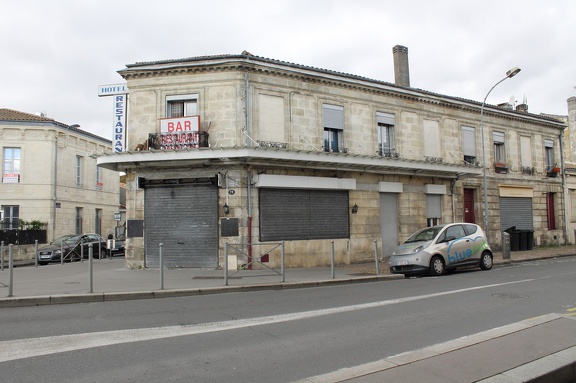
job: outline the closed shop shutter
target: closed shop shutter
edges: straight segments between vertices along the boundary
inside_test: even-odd
[[[500,230],[503,231],[515,225],[517,230],[533,230],[533,217],[532,198],[518,197],[500,197],[500,219],[501,221]]]
[[[260,241],[300,240],[345,238],[349,238],[349,224],[348,191],[305,190],[283,189],[263,189],[259,189],[260,233]]]
[[[211,184],[192,184],[173,186],[148,186],[145,190],[145,217],[144,222],[146,267],[159,267],[159,244],[163,243],[163,257],[165,267],[214,268],[218,267],[218,246],[217,187]]]

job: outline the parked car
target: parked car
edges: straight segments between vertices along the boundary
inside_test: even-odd
[[[493,262],[493,254],[482,229],[477,225],[469,223],[454,223],[430,227],[420,230],[412,235],[393,252],[388,262],[391,272],[395,274],[402,274],[406,277],[413,275],[424,274],[441,275],[448,271],[452,271],[459,267],[479,266],[483,270],[488,270],[492,268]]]
[[[38,264],[44,265],[50,262],[60,262],[62,251],[64,261],[69,261],[80,260],[82,253],[82,246],[84,258],[88,258],[89,254],[89,245],[92,244],[93,258],[102,258],[107,257],[106,240],[97,234],[83,234],[81,235],[65,235],[58,238],[50,244],[42,247],[38,249]]]
[[[114,242],[115,245],[113,250],[112,251],[112,255],[124,255],[125,251],[125,234],[119,234],[116,238]]]

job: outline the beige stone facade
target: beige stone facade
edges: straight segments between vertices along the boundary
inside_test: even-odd
[[[127,267],[149,267],[156,244],[147,242],[148,229],[159,209],[149,210],[145,197],[149,190],[138,183],[144,179],[174,190],[185,179],[216,178],[217,206],[210,207],[218,221],[214,230],[217,242],[215,257],[217,267],[223,266],[226,244],[249,244],[254,257],[259,257],[264,245],[278,242],[261,240],[270,230],[265,226],[271,210],[260,198],[270,189],[346,191],[348,201],[347,211],[337,219],[348,223],[348,235],[331,238],[309,239],[304,236],[283,241],[287,267],[329,266],[333,247],[336,263],[352,263],[373,259],[375,252],[382,256],[415,231],[431,223],[448,223],[471,218],[484,227],[481,103],[346,74],[253,56],[246,52],[240,55],[204,57],[129,65],[118,73],[126,80],[130,92],[127,152],[98,158],[101,167],[127,172],[127,218],[136,222],[143,220],[149,227],[127,239]],[[501,243],[501,205],[517,191],[531,204],[532,213],[523,224],[530,225],[536,243],[566,242],[563,178],[547,172],[546,153],[561,161],[561,137],[564,124],[554,119],[486,104],[483,124],[486,158],[490,243],[497,249]],[[201,130],[209,133],[208,147],[155,148],[150,145],[150,134],[160,134],[161,120],[169,117],[167,103],[179,97],[195,101]],[[495,137],[503,137],[504,171],[495,169]],[[238,235],[223,236],[223,221],[238,219]],[[326,120],[330,107],[342,121],[342,128],[331,129]],[[280,251],[277,247],[267,255],[270,267],[279,267]],[[472,149],[464,150],[463,126],[472,132]],[[327,134],[338,138],[338,149],[331,151],[325,146]],[[550,208],[555,212],[555,228],[550,231],[548,222]],[[390,135],[382,139],[383,128],[390,129]],[[282,234],[272,230],[272,238],[282,238]],[[464,194],[472,197],[466,206]],[[383,140],[391,140],[390,146],[383,145]]]
[[[19,166],[17,179],[4,177],[1,184],[0,201],[4,215],[5,227],[10,217],[6,216],[5,207],[18,207],[18,220],[43,222],[47,231],[48,242],[59,236],[66,234],[74,234],[78,229],[85,233],[98,232],[105,237],[110,233],[114,233],[115,226],[114,213],[118,211],[119,193],[119,176],[118,172],[101,168],[97,169],[95,154],[111,153],[111,141],[82,130],[75,126],[66,125],[49,118],[6,109],[0,109],[0,144],[6,162],[6,149],[17,149]],[[3,171],[5,177],[10,171],[5,161]]]

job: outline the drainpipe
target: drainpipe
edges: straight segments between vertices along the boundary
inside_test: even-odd
[[[52,238],[51,242],[55,240],[56,220],[56,213],[57,191],[57,184],[58,150],[58,133],[59,132],[55,131],[55,149],[54,172],[54,186],[53,190],[54,190],[53,200],[52,213],[53,223],[52,234]]]
[[[563,140],[563,132],[561,132],[559,136],[560,149],[561,163],[561,169],[562,185],[563,195],[564,201],[563,199],[564,221],[564,226],[565,244],[568,243],[568,213],[566,207],[566,202],[568,198],[567,193],[566,183],[565,170],[564,147]]]
[[[248,211],[247,224],[247,233],[248,237],[247,239],[248,265],[248,269],[252,270],[252,215],[251,192],[251,169],[248,165],[246,174],[247,180],[247,207]],[[246,146],[251,146],[250,137],[250,74],[246,71],[245,78],[245,116],[246,124],[245,128],[246,132]]]
[[[456,180],[452,180],[451,183],[450,187],[451,193],[452,212],[452,222],[456,222],[455,213],[455,204],[454,191]]]

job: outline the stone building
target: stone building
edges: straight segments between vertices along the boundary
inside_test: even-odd
[[[3,173],[0,195],[0,203],[2,207],[2,222],[4,230],[17,229],[21,221],[37,221],[45,223],[48,242],[62,235],[88,232],[101,234],[105,237],[110,233],[114,233],[115,222],[114,215],[118,208],[119,194],[119,177],[117,172],[97,167],[96,154],[111,153],[111,141],[80,129],[78,125],[66,125],[45,116],[25,113],[8,109],[0,109],[0,142],[3,158]]]
[[[373,260],[375,249],[384,256],[414,231],[428,225],[461,221],[484,223],[482,137],[485,143],[490,243],[500,248],[502,230],[512,227],[529,232],[533,243],[543,244],[565,239],[564,203],[561,172],[556,169],[562,161],[561,149],[564,124],[556,119],[530,114],[525,106],[519,109],[485,105],[482,130],[480,122],[481,103],[410,87],[407,48],[399,46],[393,48],[396,78],[393,83],[256,56],[248,53],[129,64],[119,72],[130,89],[126,152],[98,157],[99,166],[127,173],[127,267],[158,267],[160,245],[168,267],[222,267],[225,251],[244,260],[256,260],[275,268],[279,266],[283,242],[287,267],[310,267],[330,264],[332,251],[338,264]]]

